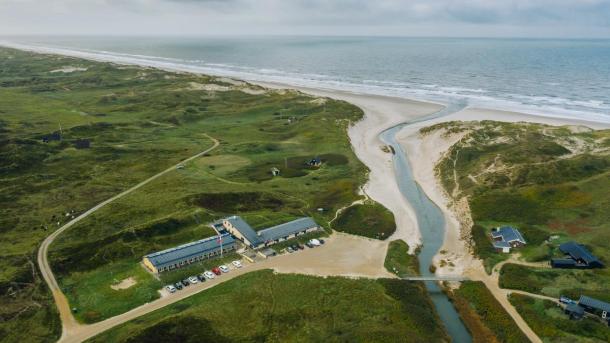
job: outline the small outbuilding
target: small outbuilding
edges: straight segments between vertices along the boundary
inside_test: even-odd
[[[271,169],[271,174],[274,176],[279,176],[280,174],[280,170],[278,168],[274,167],[272,168]]]
[[[307,162],[307,165],[313,167],[317,167],[321,166],[322,162],[322,160],[318,157],[316,157]]]

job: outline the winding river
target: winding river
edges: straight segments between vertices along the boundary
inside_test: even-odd
[[[421,235],[423,245],[418,256],[420,269],[422,276],[435,276],[429,270],[433,258],[443,244],[445,231],[445,218],[439,207],[427,197],[425,193],[414,179],[410,163],[406,153],[396,139],[396,135],[401,129],[414,124],[455,113],[467,107],[466,103],[453,103],[439,111],[432,114],[399,124],[382,132],[379,137],[384,143],[393,147],[395,153],[393,159],[397,183],[402,194],[411,205],[415,213]],[[472,342],[471,337],[461,320],[454,307],[435,281],[424,281],[425,285],[436,308],[437,312],[453,342]]]

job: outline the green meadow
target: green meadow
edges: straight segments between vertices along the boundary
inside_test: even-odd
[[[198,342],[204,341],[217,342],[296,342],[448,342],[449,338],[440,325],[424,287],[421,282],[407,282],[395,279],[359,280],[336,277],[324,278],[290,274],[275,274],[271,271],[265,270],[243,275],[181,301],[111,329],[89,340],[91,342],[148,342],[171,341]]]
[[[458,197],[467,197],[473,218],[472,239],[474,253],[483,260],[488,271],[497,263],[506,259],[508,255],[495,252],[489,236],[491,228],[503,225],[511,225],[519,228],[528,243],[524,248],[516,250],[525,260],[535,262],[550,262],[550,258],[563,256],[558,248],[561,243],[574,240],[584,245],[608,266],[610,262],[610,136],[610,130],[595,131],[584,127],[556,127],[538,124],[483,122],[450,122],[423,129],[422,134],[442,128],[448,134],[460,132],[465,135],[463,139],[451,147],[446,157],[437,165],[437,172],[446,190],[450,193],[458,188]],[[583,270],[536,268],[506,263],[501,270],[500,283],[501,287],[558,297],[563,294],[578,300],[580,295],[587,295],[610,302],[607,285],[610,281],[610,268]],[[537,311],[535,320],[542,322],[554,322],[558,316],[554,311]],[[520,309],[527,310],[525,304]]]
[[[93,322],[122,312],[155,298],[161,283],[143,270],[139,263],[145,254],[212,235],[214,231],[206,224],[228,214],[241,214],[256,230],[302,216],[311,216],[325,228],[337,210],[359,199],[357,191],[366,179],[366,169],[353,154],[346,132],[349,125],[363,117],[361,109],[344,102],[312,97],[293,91],[270,91],[247,83],[236,85],[220,78],[95,62],[72,58],[0,49],[0,233],[3,238],[0,242],[0,335],[7,341],[20,341],[25,333],[33,341],[54,341],[62,330],[51,298],[37,271],[35,257],[39,243],[61,225],[100,202],[175,164],[213,146],[207,135],[221,141],[218,148],[101,209],[65,232],[50,247],[51,265],[79,320]],[[371,222],[384,220],[389,212],[380,206],[374,211],[367,211],[364,218]],[[111,286],[130,276],[137,283],[128,289],[113,290]],[[318,156],[323,163],[316,167],[308,166],[306,162]],[[278,176],[271,175],[271,168],[281,169]],[[367,228],[360,228],[358,233],[368,236]],[[333,229],[342,230],[341,224],[334,223]]]

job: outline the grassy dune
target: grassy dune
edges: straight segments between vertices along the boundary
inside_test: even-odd
[[[409,246],[404,240],[394,240],[389,243],[386,257],[384,263],[385,268],[390,272],[395,273],[400,277],[409,276],[415,276],[419,275],[419,264],[417,256],[409,254]]]
[[[50,259],[59,282],[82,321],[95,321],[126,310],[154,298],[160,283],[141,270],[138,263],[144,254],[211,235],[207,222],[227,214],[240,213],[257,229],[309,214],[325,226],[336,210],[358,199],[357,190],[365,179],[366,170],[353,154],[346,133],[347,125],[362,118],[362,110],[345,102],[313,98],[294,91],[269,91],[247,84],[237,86],[212,77],[101,63],[66,57],[33,54],[9,49],[0,49],[0,236],[0,335],[6,341],[19,341],[26,333],[33,341],[53,341],[59,336],[60,327],[52,301],[34,265],[37,246],[48,235],[71,218],[115,194],[212,145],[205,133],[220,140],[220,146],[207,156],[198,159],[104,208],[64,233],[51,247]],[[109,287],[126,277],[133,277],[138,283],[128,290],[115,291]],[[318,155],[324,161],[320,167],[309,167],[304,162]],[[281,169],[280,176],[272,177],[270,170],[273,166]],[[66,72],[66,66],[83,69]]]
[[[561,243],[572,240],[584,244],[608,266],[610,259],[610,185],[610,130],[595,131],[582,127],[553,127],[539,124],[483,122],[457,122],[445,123],[424,129],[423,133],[441,129],[447,134],[460,132],[466,135],[461,141],[452,146],[446,158],[439,163],[437,171],[444,186],[450,193],[456,186],[460,189],[457,197],[467,197],[474,222],[472,233],[475,253],[483,260],[488,270],[509,255],[494,252],[489,235],[490,228],[501,225],[513,225],[520,229],[529,245],[519,251],[527,261],[548,261],[553,257],[562,255],[558,248]],[[506,264],[501,271],[500,283],[502,287],[555,296],[566,295],[576,298],[583,294],[610,301],[607,286],[610,281],[610,268],[591,270],[554,270]],[[555,322],[557,315],[549,311],[539,311],[536,315],[540,322]]]
[[[300,342],[447,342],[448,338],[443,330],[421,283],[387,279],[381,280],[355,280],[337,277],[323,278],[299,275],[274,274],[270,271],[261,271],[247,274],[110,330],[90,340],[92,342],[146,342],[171,341],[198,342],[202,341],[225,342],[249,342],[253,341]]]

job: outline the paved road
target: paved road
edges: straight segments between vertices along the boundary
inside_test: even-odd
[[[58,236],[66,230],[96,211],[110,203],[138,189],[156,179],[176,169],[178,165],[186,163],[207,153],[218,147],[219,141],[204,133],[204,135],[215,143],[208,149],[193,156],[147,179],[117,195],[102,202],[65,224],[46,238],[42,243],[38,251],[37,261],[42,275],[49,287],[52,293],[62,321],[62,336],[59,341],[62,341],[73,332],[83,326],[77,322],[72,314],[69,304],[65,295],[61,290],[54,276],[49,264],[48,257],[48,250],[50,245],[54,240]]]

